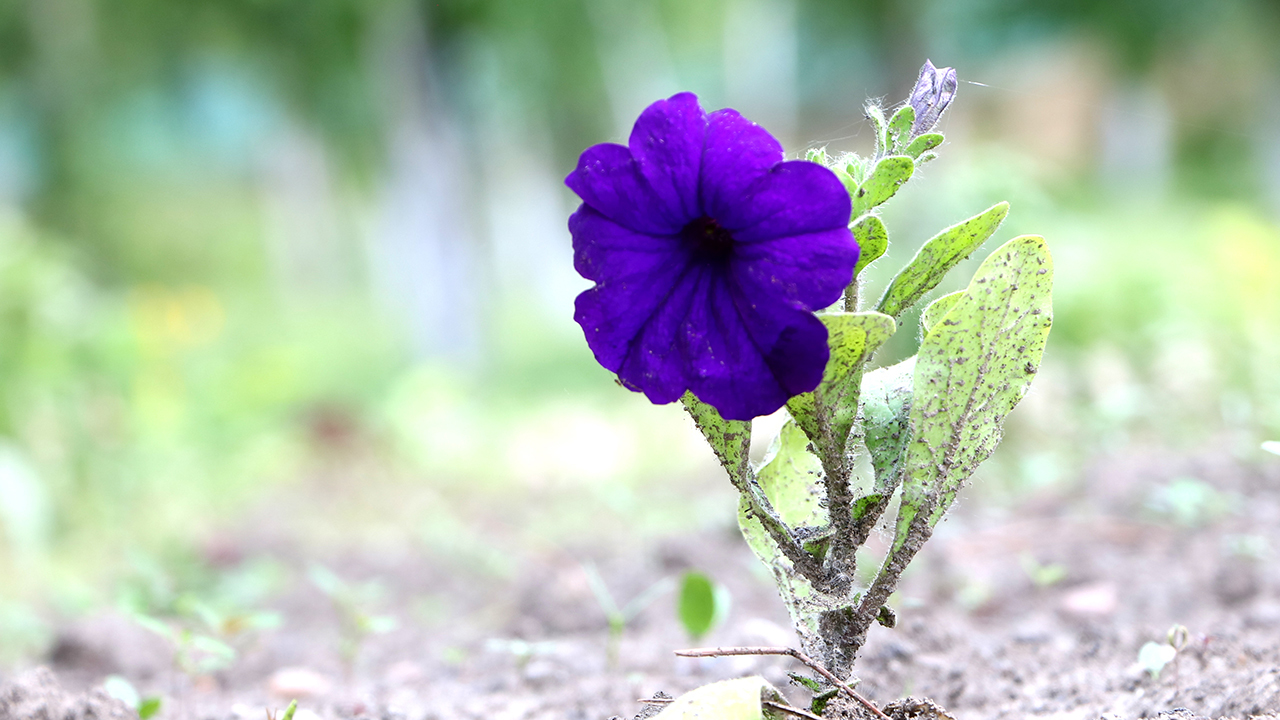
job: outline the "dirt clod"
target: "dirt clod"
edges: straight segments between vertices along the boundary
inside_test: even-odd
[[[0,720],[124,720],[128,718],[136,718],[136,714],[120,701],[107,695],[103,690],[97,689],[87,693],[72,694],[64,690],[49,669],[40,667],[21,675],[12,682],[0,687]]]

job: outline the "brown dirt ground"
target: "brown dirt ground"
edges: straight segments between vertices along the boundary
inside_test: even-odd
[[[1098,462],[1077,484],[992,511],[973,498],[946,522],[907,577],[897,598],[898,628],[874,628],[857,668],[860,691],[882,706],[905,696],[930,697],[960,720],[1043,719],[1276,717],[1280,700],[1280,463],[1246,464],[1222,457],[1172,458],[1168,453],[1135,451]],[[637,543],[603,541],[508,552],[516,569],[506,575],[483,571],[475,562],[414,551],[410,546],[329,547],[322,555],[344,577],[380,580],[388,592],[381,606],[400,621],[397,630],[365,640],[351,668],[340,659],[339,623],[333,606],[305,580],[293,583],[269,603],[286,621],[243,649],[235,665],[211,677],[190,678],[174,671],[170,647],[116,611],[64,622],[50,654],[0,677],[0,718],[65,720],[129,717],[128,711],[97,689],[107,674],[123,674],[143,693],[166,697],[162,719],[259,720],[298,696],[303,719],[327,718],[531,720],[633,718],[657,690],[675,695],[714,680],[759,673],[801,704],[807,695],[786,680],[795,664],[773,656],[680,660],[671,651],[690,645],[673,616],[671,595],[662,596],[633,620],[621,640],[615,664],[607,660],[605,619],[589,588],[582,562],[592,560],[616,596],[625,600],[689,567],[706,570],[730,590],[734,603],[727,621],[700,645],[793,645],[782,605],[729,521],[688,534],[656,537]],[[1180,474],[1192,474],[1238,502],[1223,515],[1191,527],[1143,509],[1156,486]],[[212,561],[232,566],[246,556],[270,556],[301,573],[312,553],[252,518],[209,551]],[[1156,680],[1136,665],[1140,646],[1163,638],[1175,622],[1190,629],[1190,643]],[[1037,586],[1025,566],[1031,558],[1041,567],[1061,565],[1063,576]],[[308,672],[289,682],[281,668],[305,668]]]

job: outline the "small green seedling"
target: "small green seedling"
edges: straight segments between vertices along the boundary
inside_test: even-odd
[[[1023,569],[1036,587],[1041,588],[1050,587],[1062,581],[1067,576],[1067,570],[1065,566],[1059,563],[1040,564],[1031,553],[1023,553],[1020,557],[1020,563]]]
[[[371,635],[389,632],[397,627],[396,619],[390,616],[373,614],[368,608],[377,603],[382,593],[382,587],[375,581],[357,584],[347,582],[327,568],[319,564],[312,564],[307,571],[313,584],[328,597],[339,614],[341,621],[340,651],[348,676],[354,669],[355,661],[364,642]]]
[[[1145,643],[1140,650],[1138,660],[1140,666],[1147,671],[1153,680],[1158,680],[1165,666],[1173,661],[1175,672],[1175,681],[1179,683],[1178,674],[1177,659],[1180,653],[1186,646],[1189,640],[1189,633],[1186,627],[1180,624],[1176,624],[1169,629],[1164,643],[1158,643],[1153,641]]]
[[[627,624],[662,594],[671,590],[672,582],[669,578],[663,578],[654,583],[624,606],[620,608],[593,562],[585,562],[582,566],[595,599],[606,616],[609,630],[606,652],[609,667],[616,667],[619,644]]]
[[[1261,449],[1272,454],[1280,455],[1280,441],[1266,441],[1261,444]]]
[[[298,704],[295,698],[286,709],[283,715],[279,720],[292,720],[296,712]],[[270,711],[267,711],[267,720],[277,720],[274,713]]]
[[[1232,494],[1219,491],[1211,485],[1194,477],[1182,476],[1173,479],[1153,492],[1147,504],[1149,510],[1183,527],[1192,528],[1204,526],[1221,518],[1232,511],[1237,499]]]
[[[135,622],[170,642],[174,651],[174,664],[184,674],[194,681],[198,677],[208,676],[230,667],[236,659],[238,653],[231,646],[212,636],[195,632],[176,621],[168,621],[153,617],[139,614],[134,616]]]
[[[141,697],[134,685],[121,675],[111,675],[103,680],[103,688],[108,695],[119,700],[131,709],[135,711],[141,720],[148,720],[159,712],[162,704],[161,697],[155,696]]]
[[[686,631],[692,640],[698,641],[727,617],[730,601],[727,589],[716,583],[704,573],[690,571],[685,573],[681,581],[677,605],[677,614]]]

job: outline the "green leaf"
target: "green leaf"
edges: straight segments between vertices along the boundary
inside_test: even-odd
[[[964,291],[960,290],[937,298],[926,307],[921,316],[922,333],[927,334],[953,308],[958,300],[964,295]]]
[[[889,122],[888,134],[889,146],[892,153],[902,153],[907,144],[911,129],[915,119],[915,111],[911,105],[903,105],[894,114]]]
[[[808,437],[818,443],[819,453],[842,453],[857,412],[861,370],[873,353],[895,333],[896,325],[892,318],[875,311],[854,313],[827,313],[819,316],[828,329],[831,352],[821,384],[814,392],[793,397],[787,405],[789,411]]]
[[[830,159],[826,151],[825,147],[821,148],[810,148],[806,150],[805,157],[806,161],[813,162],[827,167],[830,163]]]
[[[904,150],[904,154],[909,156],[915,159],[919,159],[922,154],[940,145],[944,140],[944,136],[939,133],[926,133],[916,137]]]
[[[842,157],[845,172],[859,185],[866,179],[868,172],[873,162],[873,158],[864,158],[854,153],[848,153]]]
[[[850,226],[860,249],[860,255],[854,271],[855,278],[861,273],[863,269],[883,255],[887,248],[888,244],[887,230],[883,222],[878,216],[867,214],[860,218]]]
[[[838,166],[828,168],[837,176],[848,193],[852,196],[856,193],[859,186],[859,182],[844,169]]]
[[[782,697],[775,688],[759,676],[722,681],[700,687],[679,697],[653,718],[653,720],[764,720],[763,700],[780,701]]]
[[[728,596],[724,589],[716,584],[705,574],[691,571],[685,573],[682,579],[678,602],[678,616],[686,631],[694,641],[699,640],[727,615]]]
[[[899,188],[912,176],[915,164],[911,158],[904,156],[890,156],[882,159],[876,164],[870,175],[852,195],[852,208],[851,219],[858,218],[873,208],[882,204],[894,195]]]
[[[1009,208],[1008,202],[1001,202],[982,213],[946,229],[926,242],[914,258],[895,277],[878,303],[877,310],[897,318],[937,285],[953,267],[976,251],[996,230],[1007,215]]]
[[[158,696],[151,696],[140,701],[137,711],[140,720],[148,720],[153,717],[161,710],[162,704],[162,698]]]
[[[1002,435],[1003,420],[1025,394],[1038,369],[1052,321],[1052,260],[1042,237],[1022,236],[1004,244],[982,263],[964,295],[923,340],[914,371],[914,400],[909,414],[915,434],[907,451],[907,468],[894,550],[905,541],[917,514],[924,513],[928,526],[936,525],[953,501],[962,484],[994,451]]]
[[[854,501],[852,508],[852,517],[855,522],[859,522],[871,512],[878,505],[886,500],[886,496],[882,493],[875,492],[861,497]]]
[[[816,488],[820,488],[821,464],[817,457],[808,450],[809,440],[793,419],[786,422],[766,455],[765,462],[758,474],[758,482],[782,521],[792,528],[821,526],[826,524],[826,515]]]
[[[722,465],[734,478],[743,478],[749,474],[748,452],[750,444],[751,421],[735,421],[723,419],[715,408],[699,400],[690,392],[686,392],[681,401],[699,429],[707,440]]]
[[[892,493],[898,485],[907,446],[911,439],[910,409],[912,405],[914,373],[917,359],[912,357],[893,366],[878,369],[864,376],[861,390],[864,424],[864,438],[874,470],[876,492],[886,496]]]
[[[869,103],[865,108],[865,114],[867,118],[871,123],[876,143],[876,151],[879,156],[888,152],[888,122],[881,108],[877,105],[873,103]]]

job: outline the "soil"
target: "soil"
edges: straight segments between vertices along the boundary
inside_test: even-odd
[[[310,546],[263,519],[326,511],[314,488],[297,488],[211,542],[206,559],[227,569],[254,557],[272,557],[298,578],[268,602],[286,621],[240,647],[236,663],[209,676],[176,671],[172,647],[119,612],[107,611],[63,622],[51,651],[0,677],[0,718],[76,720],[133,716],[100,689],[106,675],[122,674],[143,694],[164,697],[160,718],[260,720],[298,698],[298,720],[325,718],[533,720],[633,718],[646,710],[641,700],[662,691],[673,696],[715,680],[760,673],[798,705],[807,705],[808,694],[788,681],[788,672],[805,668],[782,657],[676,658],[671,651],[691,646],[788,645],[795,642],[781,604],[725,512],[715,524],[688,532],[651,534],[628,544],[625,531],[573,543],[515,546],[494,541],[514,569],[505,573],[486,570],[478,552],[444,553],[383,541]],[[1107,457],[1075,483],[1001,508],[974,496],[946,521],[909,573],[896,599],[897,628],[874,628],[857,666],[858,690],[897,718],[948,717],[960,720],[1278,717],[1280,697],[1280,463],[1245,464],[1223,456],[1175,458],[1163,450]],[[632,619],[611,653],[604,613],[592,593],[584,562],[592,562],[616,598],[626,600],[690,567],[708,571],[730,591],[734,604],[726,622],[696,644],[683,635],[666,593]],[[376,606],[399,621],[396,630],[364,638],[352,659],[344,659],[341,617],[334,604],[305,579],[304,569],[315,556],[350,580],[378,579],[386,592]],[[1161,512],[1150,503],[1171,476],[1193,474],[1230,502],[1221,514]],[[1182,652],[1156,678],[1137,663],[1146,642],[1163,643],[1175,623],[1189,629]],[[833,703],[827,717],[865,717]]]

